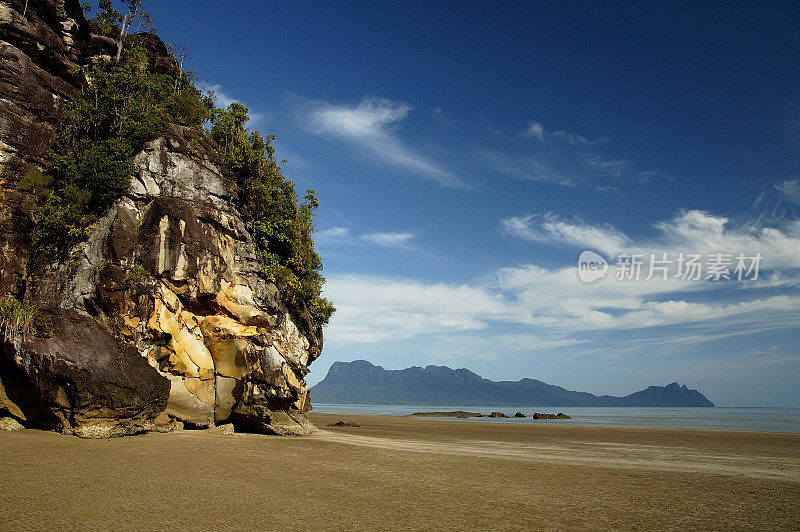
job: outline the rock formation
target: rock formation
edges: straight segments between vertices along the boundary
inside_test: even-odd
[[[0,235],[0,289],[44,310],[54,325],[50,334],[18,337],[4,343],[0,359],[0,408],[26,424],[56,428],[66,433],[103,437],[153,430],[169,430],[177,421],[205,428],[229,422],[246,429],[284,434],[305,434],[312,430],[304,414],[310,407],[304,379],[308,366],[322,351],[322,333],[314,329],[307,310],[290,306],[279,288],[265,279],[243,216],[233,205],[234,183],[216,159],[212,140],[196,130],[174,125],[137,155],[131,187],[98,222],[89,239],[72,250],[69,261],[51,264],[34,276],[27,266],[32,221],[25,209],[25,192],[17,189],[18,180],[31,168],[43,169],[63,100],[80,96],[69,80],[70,69],[112,49],[110,39],[90,35],[77,0],[31,0],[24,17],[25,0],[0,1]]]

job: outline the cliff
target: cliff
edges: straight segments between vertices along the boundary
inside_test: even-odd
[[[551,406],[656,407],[714,407],[713,403],[698,391],[673,383],[663,387],[655,386],[622,397],[608,396],[598,396],[585,392],[573,391],[532,379],[494,382],[465,369],[454,370],[444,366],[413,367],[402,370],[387,370],[363,360],[351,362],[335,362],[324,379],[311,388],[311,395],[318,403],[351,404],[405,404],[432,405]]]
[[[266,280],[244,215],[234,207],[235,183],[216,157],[213,141],[198,130],[173,125],[136,155],[131,186],[94,225],[88,239],[72,249],[67,260],[54,262],[34,271],[28,264],[34,221],[26,204],[32,192],[19,189],[19,182],[31,169],[46,170],[46,158],[66,100],[81,98],[69,72],[115,50],[111,39],[91,34],[77,0],[0,1],[0,291],[39,309],[51,324],[50,331],[7,336],[0,352],[0,409],[29,426],[47,427],[82,436],[105,437],[151,430],[170,430],[178,422],[204,427],[231,422],[246,429],[286,434],[304,434],[313,430],[304,415],[310,407],[304,377],[322,349],[322,329],[314,327],[307,308],[292,302],[276,285]],[[166,53],[166,47],[152,35],[150,45]]]

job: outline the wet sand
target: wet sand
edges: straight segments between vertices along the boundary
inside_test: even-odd
[[[163,529],[167,528],[348,529],[493,529],[566,528],[570,529],[713,528],[800,529],[800,434],[560,426],[553,424],[515,424],[425,419],[408,417],[314,414],[311,419],[321,430],[315,436],[300,438],[239,434],[226,436],[197,431],[146,435],[106,440],[86,440],[38,431],[0,432],[0,528]],[[358,427],[327,427],[339,420],[362,425]]]

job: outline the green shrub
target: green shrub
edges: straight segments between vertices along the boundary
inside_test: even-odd
[[[23,340],[29,334],[33,331],[35,322],[39,316],[37,308],[33,306],[21,303],[12,297],[0,297],[0,330],[5,341],[10,341],[21,336]]]
[[[139,264],[135,264],[131,269],[126,272],[126,278],[130,280],[137,281],[146,281],[151,279],[151,276],[143,266]]]
[[[315,250],[312,238],[314,213],[319,204],[313,191],[309,189],[299,203],[293,182],[285,179],[274,157],[273,134],[263,138],[258,132],[247,130],[248,109],[235,101],[225,109],[214,109],[211,120],[211,136],[218,143],[218,157],[235,175],[238,189],[237,205],[244,216],[262,262],[265,275],[288,291],[290,298],[295,305],[305,304],[311,314],[315,328],[327,323],[334,309],[331,303],[320,296],[324,278],[319,274],[323,264]]]
[[[67,102],[64,107],[64,121],[58,128],[56,142],[49,153],[49,168],[46,175],[32,175],[19,185],[35,192],[36,204],[33,262],[35,266],[54,260],[62,260],[69,248],[87,237],[94,222],[128,189],[133,169],[133,158],[147,142],[159,137],[171,122],[200,129],[210,115],[211,100],[188,83],[189,75],[176,67],[167,74],[152,73],[147,69],[148,59],[144,48],[126,49],[120,61],[104,60],[77,70],[74,74],[82,89],[83,101]]]

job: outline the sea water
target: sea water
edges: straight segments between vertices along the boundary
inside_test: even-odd
[[[485,406],[373,405],[350,404],[314,404],[313,412],[325,413],[391,415],[407,415],[414,412],[463,410],[485,414],[496,411],[512,416],[518,411],[526,414],[526,418],[473,418],[457,420],[463,422],[515,423],[549,423],[568,425],[665,428],[791,432],[800,433],[800,408],[754,407],[719,407],[711,408],[689,407],[609,407]],[[535,420],[530,417],[534,412],[549,413],[563,412],[573,418],[568,420]]]

